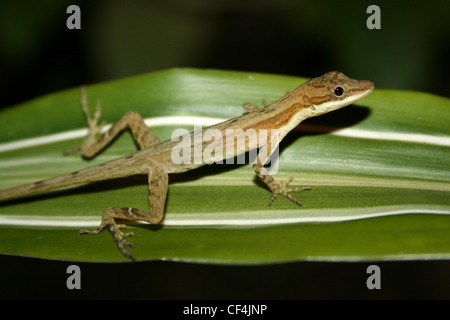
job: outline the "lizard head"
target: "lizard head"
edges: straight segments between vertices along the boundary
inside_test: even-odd
[[[314,78],[302,85],[304,92],[303,99],[305,108],[308,108],[309,117],[317,116],[346,106],[370,94],[374,88],[373,82],[366,80],[354,80],[337,71],[331,71],[319,77]]]

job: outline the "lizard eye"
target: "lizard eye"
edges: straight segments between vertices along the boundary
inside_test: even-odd
[[[342,96],[344,92],[344,89],[341,87],[339,86],[335,88],[334,91],[334,95],[338,97]]]

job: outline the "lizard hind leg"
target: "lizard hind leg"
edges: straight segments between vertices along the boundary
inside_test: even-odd
[[[103,127],[105,126],[105,122],[99,123],[101,112],[100,101],[97,101],[97,109],[92,117],[89,111],[86,92],[84,88],[82,88],[81,102],[82,108],[88,124],[88,134],[80,146],[72,150],[66,151],[64,155],[81,152],[82,155],[88,158],[92,158],[105,148],[108,145],[122,132],[128,128],[131,132],[140,150],[159,143],[159,139],[156,136],[146,125],[142,117],[136,111],[128,111],[123,117],[113,124],[111,126],[108,130],[104,132]]]
[[[133,232],[124,233],[120,229],[126,228],[126,224],[119,224],[114,220],[118,219],[136,221],[146,221],[152,223],[157,223],[160,221],[156,217],[152,219],[147,212],[135,208],[121,207],[112,207],[105,210],[102,215],[102,221],[99,227],[94,230],[79,230],[77,235],[86,234],[95,235],[101,232],[106,227],[110,231],[121,253],[126,257],[134,261],[136,260],[135,256],[125,247],[134,248],[134,243],[125,240],[125,238],[134,236]]]
[[[133,260],[134,262],[136,260],[133,254],[125,248],[127,247],[134,247],[133,243],[126,241],[125,238],[135,235],[132,232],[124,233],[119,229],[127,227],[125,225],[116,223],[115,219],[120,219],[134,221],[144,221],[153,224],[157,224],[161,222],[163,218],[168,187],[168,175],[161,166],[155,163],[150,163],[148,175],[149,193],[150,211],[144,211],[136,208],[118,207],[112,207],[105,210],[102,215],[102,221],[99,227],[94,230],[80,230],[77,234],[97,234],[102,231],[105,227],[110,231],[119,249],[124,256]]]

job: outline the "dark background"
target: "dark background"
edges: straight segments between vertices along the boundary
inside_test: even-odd
[[[0,255],[0,269],[3,275],[0,279],[0,299],[165,299],[188,300],[183,304],[188,306],[191,300],[240,299],[248,300],[335,299],[450,299],[450,261],[363,262],[359,263],[301,262],[254,266],[237,266],[153,261],[130,263],[87,263],[56,261]],[[66,273],[67,267],[73,264],[79,266],[81,271],[81,290],[67,290],[66,281],[70,274]],[[381,275],[381,289],[367,289],[366,282],[368,277],[367,268],[374,264],[380,267]],[[322,307],[312,312],[322,314],[327,311]],[[293,310],[300,314],[306,311]]]
[[[117,0],[75,1],[22,1],[0,1],[0,107],[6,107],[55,91],[175,67],[189,67],[273,73],[310,77],[317,76],[331,70],[339,70],[353,78],[373,80],[378,88],[417,90],[449,96],[450,19],[448,1],[326,1],[204,0],[126,1]],[[165,262],[142,262],[134,264],[100,264],[78,263],[82,271],[82,291],[68,291],[65,286],[67,262],[5,256],[0,256],[0,298],[101,298],[202,299],[246,299],[421,298],[450,298],[449,261],[407,262],[374,262],[382,269],[382,289],[369,291],[365,286],[366,270],[371,263],[336,263],[302,262],[263,266],[222,266]],[[67,30],[66,25],[66,9],[72,3],[81,7],[81,30]],[[366,8],[374,3],[381,8],[381,30],[368,30]]]
[[[378,88],[418,90],[449,96],[450,88],[449,66],[450,46],[449,1],[342,1],[319,0],[312,1],[278,0],[191,0],[137,1],[105,0],[87,1],[45,0],[38,1],[4,0],[0,2],[0,106],[8,106],[44,94],[72,87],[176,67],[190,67],[274,73],[310,77],[317,76],[331,70],[338,70],[353,78],[373,80]],[[77,4],[81,9],[81,30],[68,30],[66,8],[71,4]],[[381,10],[381,30],[367,30],[367,6],[377,4]]]

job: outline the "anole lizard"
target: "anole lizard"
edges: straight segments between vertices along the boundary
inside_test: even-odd
[[[101,113],[98,105],[93,119],[89,113],[86,96],[83,90],[81,101],[90,131],[81,146],[75,150],[87,157],[93,157],[109,144],[119,133],[129,127],[140,150],[124,157],[61,176],[0,191],[0,200],[6,200],[30,194],[68,186],[141,174],[148,175],[150,210],[146,211],[134,208],[112,207],[105,210],[102,215],[102,222],[96,230],[80,230],[79,234],[96,234],[107,227],[113,236],[122,254],[135,261],[134,255],[125,248],[134,246],[123,238],[135,235],[131,232],[123,233],[120,229],[126,225],[117,224],[115,219],[122,219],[134,221],[143,221],[158,225],[163,220],[169,179],[168,174],[184,172],[202,166],[205,162],[189,164],[176,164],[171,156],[173,147],[179,142],[170,140],[160,142],[151,130],[147,127],[139,114],[133,111],[128,112],[107,131],[98,137],[102,126],[97,124]],[[277,144],[293,129],[305,119],[323,114],[346,106],[368,95],[375,87],[371,81],[351,79],[339,72],[333,71],[308,81],[268,106],[260,108],[251,104],[245,104],[244,109],[248,112],[243,115],[203,129],[216,129],[220,131],[225,142],[227,129],[243,129],[234,131],[236,136],[249,129],[259,131],[263,129],[278,130]],[[276,146],[270,137],[256,141],[256,145],[246,140],[245,149],[235,149],[234,145],[224,145],[223,159],[230,153],[235,156],[248,152],[251,145],[259,149],[257,160],[253,164],[254,171],[273,193],[268,205],[279,195],[284,196],[301,206],[301,202],[288,192],[299,192],[311,189],[310,187],[289,187],[292,177],[285,181],[276,181],[264,167]],[[207,144],[202,143],[199,150],[204,151]],[[189,139],[194,139],[194,132],[191,131]]]

